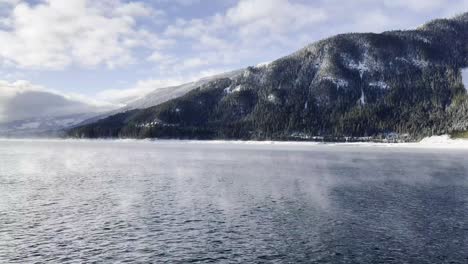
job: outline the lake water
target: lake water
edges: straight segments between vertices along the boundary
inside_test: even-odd
[[[219,143],[104,141],[0,141],[0,263],[114,263],[128,262],[149,263],[461,263],[468,263],[468,151],[354,146],[258,145]]]

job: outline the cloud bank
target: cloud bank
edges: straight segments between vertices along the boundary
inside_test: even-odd
[[[72,0],[47,0],[33,6],[24,1],[8,1],[10,4],[14,4],[9,10],[8,15],[2,22],[3,26],[0,32],[0,43],[8,43],[0,48],[0,56],[5,62],[20,68],[62,69],[73,64],[86,67],[91,67],[101,65],[111,68],[129,64],[134,62],[134,49],[144,46],[159,46],[159,39],[152,33],[138,27],[138,19],[145,17],[153,17],[164,16],[163,12],[152,9],[140,2],[100,1]]]

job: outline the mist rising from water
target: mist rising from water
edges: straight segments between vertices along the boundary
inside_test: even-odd
[[[52,259],[74,260],[85,263],[100,260],[152,263],[167,262],[200,262],[208,258],[221,261],[232,259],[242,263],[255,263],[268,258],[274,262],[309,263],[312,258],[329,263],[339,263],[343,256],[359,258],[364,263],[383,262],[387,257],[413,263],[437,263],[442,255],[457,264],[466,259],[466,229],[462,229],[467,215],[468,165],[466,151],[459,150],[361,147],[350,145],[305,145],[283,144],[277,145],[162,141],[40,140],[0,140],[0,232],[0,263],[19,260],[23,263],[42,262]],[[427,251],[426,244],[435,243],[436,250]]]

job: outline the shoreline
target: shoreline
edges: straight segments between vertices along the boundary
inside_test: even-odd
[[[197,140],[175,139],[99,139],[87,139],[65,138],[0,138],[0,141],[9,142],[26,142],[30,141],[39,142],[63,142],[67,141],[74,142],[104,142],[127,143],[165,143],[188,144],[197,144],[214,145],[218,144],[241,145],[290,146],[318,146],[341,147],[376,147],[399,148],[448,149],[464,149],[468,150],[468,140],[462,139],[452,139],[447,135],[426,138],[418,142],[396,143],[366,142],[323,142],[301,141],[254,141],[232,140]]]

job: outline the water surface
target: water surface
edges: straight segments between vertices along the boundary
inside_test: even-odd
[[[468,151],[351,146],[250,145],[225,143],[213,144],[208,143],[109,141],[0,141],[0,263],[33,263],[37,262],[82,263],[148,262],[159,263],[384,263],[468,263]]]

